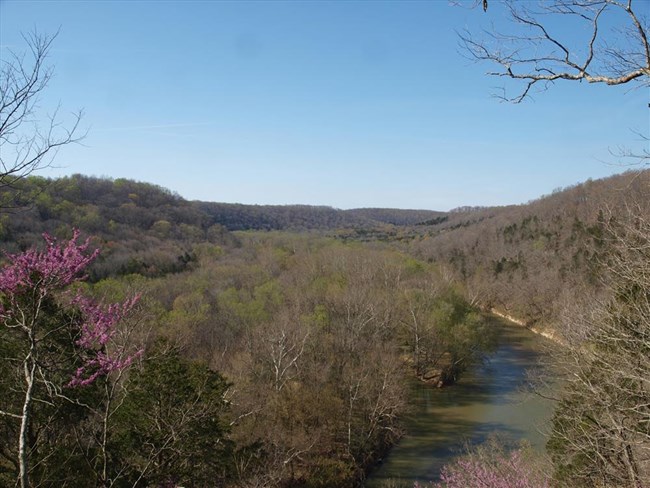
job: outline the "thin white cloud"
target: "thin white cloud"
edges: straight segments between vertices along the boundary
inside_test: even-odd
[[[131,126],[115,127],[98,129],[96,130],[103,131],[118,131],[147,130],[165,129],[176,128],[186,128],[191,127],[206,126],[211,124],[208,122],[197,122],[195,123],[183,123],[161,124],[152,125],[136,126]]]

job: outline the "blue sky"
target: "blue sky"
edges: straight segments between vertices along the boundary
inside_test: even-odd
[[[57,168],[40,173],[51,177],[72,173],[137,179],[164,186],[189,199],[264,204],[306,203],[344,208],[365,207],[422,208],[444,210],[463,205],[497,205],[526,202],[559,187],[623,171],[608,151],[620,146],[643,147],[633,130],[649,133],[648,89],[560,83],[520,105],[501,103],[491,96],[502,81],[485,75],[490,67],[467,60],[459,49],[457,31],[505,25],[502,11],[495,5],[487,12],[450,6],[446,0],[427,2],[219,2],[0,1],[0,53],[25,49],[20,33],[36,29],[43,34],[61,30],[49,58],[57,73],[43,97],[42,110],[51,110],[60,100],[64,113],[83,108],[88,135],[81,146],[67,147],[57,155]]]

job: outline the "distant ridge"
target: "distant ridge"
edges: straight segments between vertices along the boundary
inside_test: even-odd
[[[399,226],[415,225],[421,222],[444,216],[444,212],[425,210],[414,210],[379,208],[366,208],[343,210],[325,206],[295,205],[252,205],[210,202],[193,202],[215,222],[231,230],[331,230],[345,228],[363,228],[389,224]]]

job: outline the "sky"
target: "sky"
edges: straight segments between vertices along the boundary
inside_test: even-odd
[[[636,134],[650,132],[649,88],[612,87],[562,82],[520,104],[503,103],[493,97],[504,81],[485,74],[493,68],[470,60],[459,45],[458,32],[509,27],[503,10],[493,1],[487,12],[452,5],[447,1],[298,1],[284,2],[22,1],[0,0],[0,56],[7,61],[9,50],[20,53],[27,47],[20,34],[36,30],[44,35],[59,32],[48,59],[56,74],[41,97],[41,114],[49,113],[60,103],[65,122],[75,110],[84,109],[82,127],[89,132],[82,143],[61,149],[52,168],[39,172],[42,176],[55,177],[77,173],[150,182],[168,188],[188,199],[253,204],[314,204],[340,208],[381,207],[445,210],[466,205],[500,205],[524,203],[556,189],[625,170],[610,153],[621,147],[638,150],[649,145]],[[569,41],[578,41],[579,33],[561,25],[552,26]]]

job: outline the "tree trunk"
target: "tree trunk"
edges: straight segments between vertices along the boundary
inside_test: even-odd
[[[29,454],[28,449],[28,432],[31,413],[31,407],[33,399],[34,377],[35,376],[36,362],[33,355],[34,344],[32,340],[32,347],[29,354],[25,360],[24,367],[26,386],[25,396],[22,413],[19,440],[19,452],[18,452],[20,476],[20,484],[21,488],[29,488],[30,484],[29,482],[28,461]]]

